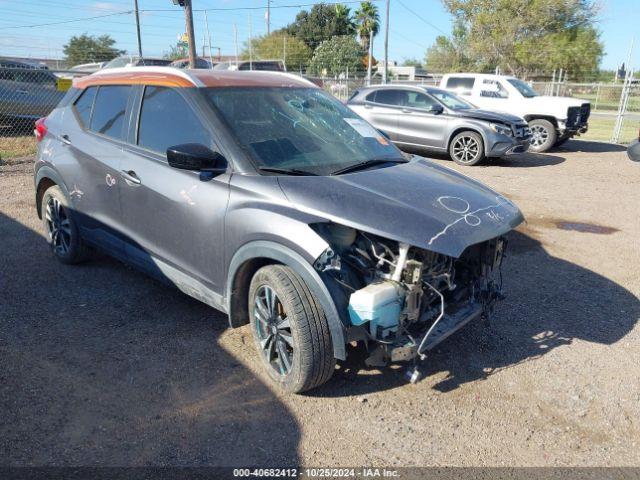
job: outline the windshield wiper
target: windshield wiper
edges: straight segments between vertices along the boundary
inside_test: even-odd
[[[303,170],[293,168],[291,169],[287,168],[267,167],[259,167],[258,170],[266,172],[283,174],[287,175],[308,176],[318,176],[318,174],[311,172]]]
[[[387,163],[408,163],[410,160],[402,159],[384,159],[381,158],[377,159],[372,159],[357,163],[337,170],[331,173],[330,175],[336,175],[353,172],[365,169],[373,166],[382,164]]]

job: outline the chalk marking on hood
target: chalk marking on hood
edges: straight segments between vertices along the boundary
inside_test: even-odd
[[[479,212],[499,207],[507,203],[507,199],[500,200],[496,196],[497,203],[469,212],[470,206],[468,201],[459,197],[449,196],[440,196],[437,200],[440,205],[447,210],[454,213],[461,214],[461,217],[450,223],[446,226],[429,240],[428,245],[430,245],[441,236],[446,234],[449,228],[463,220],[471,227],[478,227],[482,222],[479,216],[475,215]],[[466,208],[457,208],[457,209],[447,205],[447,200],[452,200],[450,199],[463,202],[466,206]]]

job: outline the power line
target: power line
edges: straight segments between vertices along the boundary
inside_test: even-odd
[[[115,16],[126,15],[132,14],[134,10],[127,10],[106,14],[60,21],[26,25],[18,25],[3,27],[4,29],[25,28],[31,28],[79,22],[87,21]],[[296,8],[300,8],[322,4],[327,6],[341,4],[355,4],[361,1],[354,1],[303,3],[299,4],[277,5],[272,6],[271,9]],[[258,10],[264,9],[264,7],[223,7],[219,8],[194,9],[193,12],[216,11],[235,11]],[[139,12],[178,12],[181,10],[173,9],[140,9]],[[372,0],[376,2],[381,0]]]
[[[358,4],[362,2],[358,1],[353,1],[331,2],[324,2],[304,3],[298,4],[276,5],[271,6],[271,9],[296,8],[300,8],[322,4],[328,6],[334,6],[340,4]],[[193,12],[214,11],[230,11],[265,10],[265,6],[259,6],[257,7],[223,7],[200,9],[194,9]],[[175,11],[171,9],[143,9],[142,12],[158,12]],[[378,2],[381,0],[371,0],[374,2]]]
[[[30,28],[63,24],[77,22],[92,20],[102,18],[133,13],[132,9],[127,11],[116,12],[109,14],[101,15],[97,16],[80,18],[63,21],[45,23],[28,25],[23,25],[3,27],[4,29],[23,28]]]
[[[437,26],[425,19],[413,10],[406,6],[402,1],[398,0],[397,0],[400,5],[419,19],[421,20],[426,24],[445,35],[448,35],[448,33],[441,29]]]

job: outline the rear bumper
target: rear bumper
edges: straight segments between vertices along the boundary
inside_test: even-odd
[[[559,131],[560,136],[571,136],[585,134],[588,130],[588,122],[583,122],[585,123],[580,124],[567,128],[560,128]]]

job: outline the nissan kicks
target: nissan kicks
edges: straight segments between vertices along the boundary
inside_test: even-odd
[[[189,295],[227,314],[231,328],[250,323],[257,354],[270,378],[287,391],[299,392],[319,386],[331,377],[337,361],[346,359],[348,343],[361,342],[368,348],[367,365],[381,366],[391,362],[424,359],[429,350],[468,322],[488,316],[501,296],[500,268],[506,246],[504,235],[524,220],[516,205],[478,182],[417,156],[405,156],[373,127],[341,103],[305,79],[287,73],[172,69],[167,67],[142,67],[134,69],[112,69],[74,80],[74,86],[51,114],[35,124],[39,148],[35,169],[36,204],[54,256],[68,265],[85,260],[97,248],[174,286]]]

